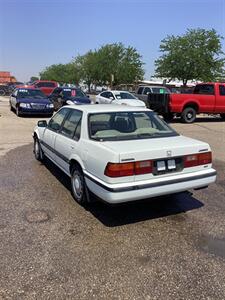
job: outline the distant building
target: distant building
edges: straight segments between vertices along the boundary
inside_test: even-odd
[[[16,82],[16,78],[13,76],[11,76],[10,72],[6,71],[0,71],[0,84],[4,84],[8,82]]]

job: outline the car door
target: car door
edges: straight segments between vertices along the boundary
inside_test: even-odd
[[[100,104],[105,104],[107,102],[108,92],[104,91],[106,92],[102,92],[99,96],[98,100]]]
[[[63,108],[54,115],[50,120],[43,134],[41,142],[42,147],[44,152],[48,157],[54,161],[56,161],[56,157],[54,149],[55,145],[55,141],[56,137],[57,136],[62,124],[65,117],[69,112],[70,111],[69,108]]]
[[[115,98],[112,92],[108,92],[108,94],[106,100],[106,104],[108,104],[112,103],[115,99]]]
[[[55,146],[56,160],[58,165],[68,174],[70,174],[70,167],[69,162],[72,154],[74,153],[79,155],[79,143],[81,126],[82,116],[82,112],[78,110],[72,109],[71,110],[71,111],[66,117],[56,138],[55,142]]]

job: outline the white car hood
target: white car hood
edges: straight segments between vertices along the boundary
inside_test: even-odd
[[[131,106],[142,107],[146,107],[144,102],[140,100],[136,99],[138,100],[134,99],[125,99],[123,100],[115,100],[111,103],[115,104],[126,105]]]

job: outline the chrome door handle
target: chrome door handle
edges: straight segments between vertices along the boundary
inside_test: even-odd
[[[71,145],[71,149],[74,149],[74,146]]]

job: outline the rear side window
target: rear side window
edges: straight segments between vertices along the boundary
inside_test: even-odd
[[[139,87],[137,93],[138,94],[142,94],[144,87]]]
[[[73,110],[71,114],[69,114],[61,128],[60,132],[70,138],[73,138],[73,136],[75,140],[79,140],[80,136],[80,132],[81,126],[80,127],[82,117],[82,113],[81,111]]]
[[[210,84],[205,84],[203,85],[197,85],[194,90],[194,94],[199,94],[210,95],[214,95],[214,85]]]
[[[225,96],[225,86],[224,85],[220,85],[219,88],[219,93],[221,96]]]
[[[63,121],[65,117],[69,111],[69,109],[67,108],[63,108],[53,116],[49,122],[48,127],[49,128],[55,131],[58,131],[60,128]]]

